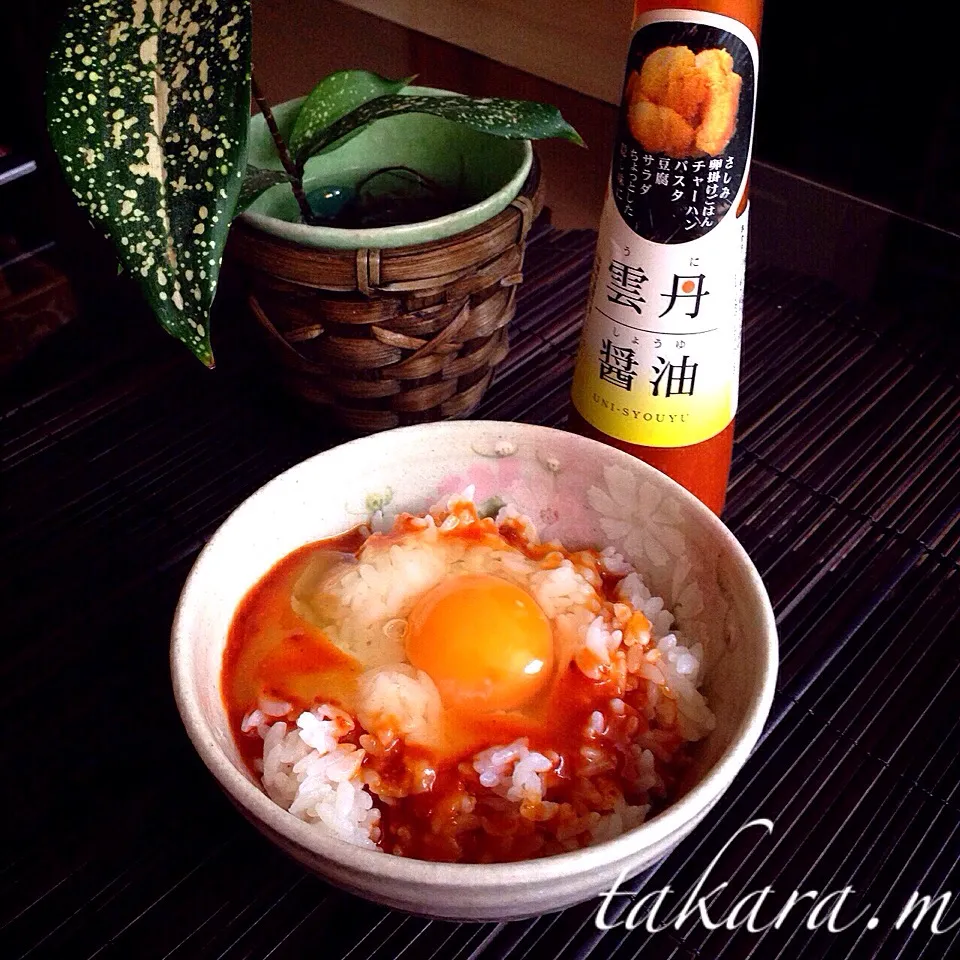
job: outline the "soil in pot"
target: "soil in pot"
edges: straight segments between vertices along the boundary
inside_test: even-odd
[[[405,166],[389,166],[369,173],[355,185],[323,185],[310,191],[307,196],[318,225],[348,229],[382,228],[422,222],[449,215],[470,206],[475,201],[461,185],[449,186]]]

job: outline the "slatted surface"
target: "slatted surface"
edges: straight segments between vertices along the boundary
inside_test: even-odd
[[[713,917],[747,892],[775,888],[760,922],[770,922],[792,891],[854,889],[839,917],[847,923],[869,904],[865,917],[841,935],[806,929],[802,911],[765,933],[711,931],[696,922],[657,933],[597,930],[593,903],[529,921],[471,926],[417,919],[355,899],[306,874],[248,827],[221,796],[182,733],[167,679],[167,631],[181,584],[199,547],[232,508],[272,475],[337,440],[322,424],[291,411],[237,363],[212,377],[161,336],[74,347],[34,366],[35,390],[18,383],[0,425],[4,470],[1,524],[4,713],[2,814],[6,865],[0,857],[0,956],[42,958],[348,958],[352,960],[506,958],[944,957],[960,934],[893,929],[909,894],[960,890],[960,519],[960,393],[956,331],[862,313],[823,284],[754,265],[749,278],[738,437],[726,520],[753,557],[771,593],[781,631],[782,663],[776,700],[763,741],[721,805],[673,854],[629,889],[672,887],[674,909],[741,825],[760,816],[775,821],[773,836],[745,835],[718,862],[708,889],[728,880]],[[477,415],[562,426],[594,235],[545,229],[530,246],[511,352]]]

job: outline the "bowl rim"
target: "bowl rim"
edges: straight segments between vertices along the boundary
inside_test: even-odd
[[[761,577],[741,544],[717,516],[675,481],[627,453],[586,437],[578,437],[584,444],[603,446],[605,455],[668,486],[715,531],[749,583],[762,619],[762,643],[758,687],[727,748],[704,775],[687,793],[656,816],[614,838],[570,852],[516,862],[481,864],[446,863],[401,857],[358,846],[325,834],[287,813],[233,765],[217,745],[215,731],[207,725],[192,683],[193,652],[186,624],[189,609],[203,596],[196,593],[209,568],[217,543],[240,521],[248,505],[269,496],[272,488],[289,475],[332,452],[360,445],[374,445],[382,438],[447,432],[468,434],[481,425],[486,429],[536,431],[569,439],[574,434],[539,425],[490,420],[464,420],[415,425],[356,439],[308,457],[274,477],[239,504],[217,529],[198,556],[186,580],[175,611],[171,634],[170,667],[177,708],[193,746],[217,782],[254,821],[281,835],[288,842],[345,869],[412,886],[469,886],[487,889],[506,884],[517,886],[547,882],[615,864],[661,842],[707,811],[719,799],[749,757],[761,734],[772,705],[778,668],[778,638],[773,610]]]

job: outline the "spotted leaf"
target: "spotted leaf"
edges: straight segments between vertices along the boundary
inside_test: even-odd
[[[483,132],[510,139],[540,139],[560,137],[582,145],[580,136],[562,117],[557,108],[544,103],[493,98],[469,98],[460,96],[398,94],[380,96],[363,104],[329,125],[318,129],[310,138],[303,141],[295,154],[295,162],[302,168],[307,159],[378,119],[408,113],[425,113],[467,125]]]
[[[298,112],[288,143],[291,152],[295,157],[303,146],[316,138],[319,132],[363,104],[374,98],[397,93],[414,79],[390,80],[368,71],[355,69],[338,71],[327,76],[318,83],[304,101]]]
[[[248,206],[263,192],[271,187],[281,183],[289,183],[293,180],[286,172],[276,170],[259,168],[248,164],[234,214],[239,214]]]
[[[249,114],[250,0],[79,0],[67,12],[49,64],[47,95],[48,128],[65,175],[81,204],[112,238],[126,267],[139,282],[161,324],[209,366],[213,365],[208,321],[229,225],[241,187]]]

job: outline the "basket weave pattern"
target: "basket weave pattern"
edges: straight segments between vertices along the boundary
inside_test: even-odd
[[[536,159],[519,196],[503,212],[472,229],[444,240],[394,249],[323,250],[304,247],[258,231],[239,220],[230,231],[230,253],[243,265],[250,311],[266,333],[285,387],[314,404],[329,405],[342,426],[360,434],[428,421],[466,416],[477,406],[508,346],[507,326],[515,313],[516,287],[521,281],[526,236],[543,203],[543,182]]]

